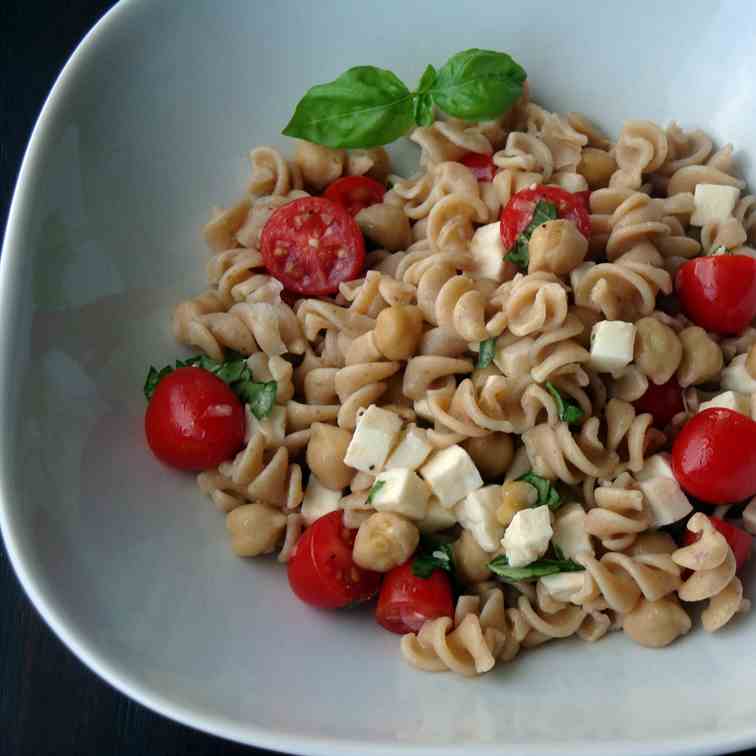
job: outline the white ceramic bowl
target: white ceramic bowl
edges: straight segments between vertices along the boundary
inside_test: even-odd
[[[619,634],[593,646],[572,642],[550,644],[478,680],[418,673],[399,660],[398,638],[377,629],[368,613],[321,613],[305,607],[288,592],[285,571],[273,562],[238,560],[227,547],[223,518],[201,497],[191,478],[158,466],[143,444],[141,383],[147,366],[181,354],[168,332],[171,306],[201,286],[205,251],[198,233],[211,205],[230,201],[241,192],[247,174],[246,151],[257,143],[283,143],[278,135],[299,96],[313,83],[330,80],[351,64],[372,63],[390,67],[411,83],[429,63],[471,46],[509,50],[525,65],[537,98],[554,109],[585,111],[615,133],[626,116],[701,127],[738,147],[743,173],[755,186],[756,12],[752,3],[583,3],[423,2],[250,2],[243,0],[130,0],[117,6],[92,31],[62,73],[36,126],[14,198],[0,269],[0,361],[2,436],[0,521],[11,559],[27,592],[52,628],[95,671],[130,696],[171,718],[236,740],[304,754],[409,754],[468,753],[579,754],[712,753],[756,744],[756,617],[745,618],[712,638],[699,630],[663,652],[641,649]]]

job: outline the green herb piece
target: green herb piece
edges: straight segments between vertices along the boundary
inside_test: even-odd
[[[238,395],[241,400],[249,406],[250,410],[255,417],[260,420],[270,415],[275,405],[277,390],[277,381],[263,382],[255,382],[250,380],[233,384],[231,387]]]
[[[438,75],[435,69],[432,65],[428,65],[425,70],[418,84],[417,91],[418,94],[427,93],[432,88],[436,81]]]
[[[374,498],[378,493],[385,485],[387,481],[381,480],[377,480],[373,485],[369,493],[366,504],[372,504]]]
[[[539,226],[548,221],[557,219],[558,212],[555,204],[546,200],[539,200],[536,204],[530,221],[526,228],[519,234],[514,246],[504,258],[526,271],[529,264],[529,253],[528,249],[529,241],[535,229]]]
[[[144,393],[147,400],[150,400],[160,380],[173,371],[173,367],[167,366],[158,371],[154,366],[150,366],[144,385]]]
[[[516,479],[525,482],[531,485],[537,490],[538,496],[537,502],[532,506],[536,507],[546,505],[553,511],[557,510],[561,506],[562,502],[561,496],[550,481],[531,472],[529,472]]]
[[[566,556],[559,546],[552,541],[551,545],[554,555],[557,560],[566,560]]]
[[[546,382],[546,388],[553,396],[557,404],[560,420],[568,423],[568,425],[578,425],[583,418],[585,414],[581,407],[571,400],[564,398],[552,382]]]
[[[492,363],[495,355],[496,343],[496,338],[492,338],[480,342],[479,353],[476,368],[488,368]]]
[[[413,110],[413,116],[417,125],[426,127],[432,125],[434,118],[433,104],[432,97],[428,94],[419,94],[414,101]]]
[[[711,249],[707,256],[713,256],[718,255],[727,254],[728,252],[727,248],[721,244]]]
[[[542,577],[563,572],[570,572],[583,571],[585,567],[569,559],[543,559],[535,561],[525,567],[513,567],[509,565],[507,557],[502,555],[493,559],[488,565],[489,569],[498,576],[507,582],[534,581]]]
[[[292,118],[282,134],[335,148],[372,148],[392,142],[406,133],[414,124],[413,95],[402,81],[390,71],[371,66],[357,66],[348,70],[332,82],[312,87],[299,102]]]
[[[455,574],[452,543],[436,543],[432,545],[424,544],[418,549],[418,553],[413,560],[412,565],[412,569],[413,575],[426,579],[430,577],[434,570],[441,569],[453,575]]]
[[[431,91],[434,100],[441,110],[454,117],[472,121],[495,118],[511,108],[522,94],[527,72],[506,53],[477,49],[470,49],[452,56],[439,71]]]

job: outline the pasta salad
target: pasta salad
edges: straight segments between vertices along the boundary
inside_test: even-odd
[[[592,643],[617,630],[645,647],[665,647],[691,630],[690,605],[703,601],[703,630],[716,631],[750,608],[738,573],[750,556],[756,525],[756,327],[756,200],[736,173],[731,144],[717,149],[705,132],[629,119],[613,141],[580,113],[554,114],[531,100],[525,70],[505,53],[470,49],[426,70],[414,92],[388,70],[361,65],[304,95],[284,133],[297,139],[292,158],[266,145],[251,150],[251,182],[236,205],[215,211],[206,226],[208,287],[176,307],[171,324],[177,341],[195,354],[147,375],[145,430],[150,449],[165,464],[199,472],[198,485],[225,517],[232,548],[241,558],[277,553],[296,597],[315,607],[337,609],[374,599],[377,624],[401,636],[402,657],[418,669],[478,675],[545,641],[573,636]],[[407,178],[394,174],[385,144],[406,136],[419,147],[419,169]]]

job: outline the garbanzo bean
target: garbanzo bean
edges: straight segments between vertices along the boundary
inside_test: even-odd
[[[458,577],[466,584],[473,584],[487,580],[491,575],[488,565],[493,556],[484,550],[477,542],[470,531],[464,529],[461,535],[453,545],[454,563]]]
[[[375,338],[376,346],[383,355],[391,360],[405,360],[410,358],[416,351],[422,333],[423,313],[418,307],[410,305],[395,305],[385,309],[380,312],[376,321],[375,332]]]
[[[638,367],[654,384],[661,385],[670,380],[677,370],[682,360],[683,351],[681,342],[674,330],[652,317],[646,317],[636,321],[635,362]]]
[[[294,160],[301,170],[305,183],[314,189],[321,190],[333,181],[342,175],[345,159],[345,152],[305,141],[300,141],[296,150]]]
[[[514,447],[510,434],[497,432],[481,438],[469,438],[462,445],[471,457],[484,480],[490,481],[502,477],[508,470],[514,454]]]
[[[500,524],[507,526],[509,525],[517,512],[532,506],[537,502],[538,494],[536,488],[523,481],[509,481],[502,486],[502,502],[496,512],[497,518]]]
[[[580,162],[577,168],[577,172],[584,176],[591,190],[607,187],[612,174],[617,170],[617,164],[613,157],[606,151],[590,147],[583,148]]]
[[[683,388],[693,385],[704,383],[717,377],[722,369],[723,365],[723,356],[721,348],[701,327],[692,326],[683,330],[679,335],[683,351],[683,357],[677,373],[678,382]]]
[[[382,248],[391,252],[406,249],[412,242],[412,235],[409,221],[402,207],[384,203],[378,203],[363,209],[355,216],[355,220],[365,235]]]
[[[282,537],[286,527],[287,517],[280,511],[260,502],[256,502],[237,507],[228,514],[226,520],[226,525],[231,538],[231,547],[238,556],[251,557],[272,552]]]
[[[386,572],[403,563],[414,553],[419,541],[419,529],[406,518],[391,512],[378,512],[373,514],[359,526],[353,549],[353,561],[360,567],[380,572]]]
[[[541,224],[533,232],[528,245],[529,258],[528,273],[543,271],[549,272],[559,275],[566,275],[583,262],[588,250],[588,241],[578,230],[574,222],[564,219],[558,219]]]
[[[346,465],[344,459],[352,434],[347,430],[323,423],[314,423],[311,427],[311,433],[306,452],[306,461],[311,471],[324,486],[333,490],[340,490],[349,485],[356,474],[356,470]]]

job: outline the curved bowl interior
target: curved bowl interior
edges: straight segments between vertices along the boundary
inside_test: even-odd
[[[756,682],[748,658],[756,644],[756,621],[746,618],[713,638],[699,630],[662,653],[636,647],[618,634],[594,646],[571,642],[552,644],[473,682],[452,676],[418,674],[400,661],[397,638],[376,629],[368,612],[323,614],[297,603],[275,561],[239,561],[227,547],[223,519],[196,490],[192,479],[160,467],[143,444],[141,383],[147,366],[181,355],[169,332],[169,315],[176,300],[201,289],[206,253],[198,232],[212,205],[228,203],[242,192],[247,175],[246,150],[257,144],[286,142],[278,136],[299,96],[313,83],[330,80],[351,64],[370,63],[387,66],[412,83],[426,66],[470,46],[509,50],[527,68],[536,98],[552,109],[583,111],[615,134],[624,118],[674,119],[736,145],[744,174],[754,187],[756,12],[751,4],[569,3],[409,3],[393,0],[372,4],[324,1],[275,3],[129,0],[115,8],[90,35],[62,75],[40,119],[19,181],[2,257],[0,339],[2,443],[0,515],[6,543],[25,588],[52,627],[92,668],[135,698],[176,719],[241,741],[304,753],[375,753],[500,752],[508,747],[520,753],[703,753],[756,743]]]

